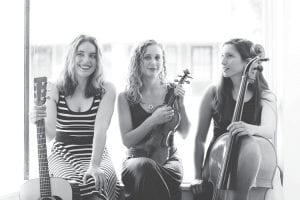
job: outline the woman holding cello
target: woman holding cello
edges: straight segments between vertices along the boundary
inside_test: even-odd
[[[257,199],[265,199],[267,190],[255,190],[254,187],[261,188],[272,188],[272,181],[275,173],[276,165],[276,156],[275,151],[271,142],[276,134],[277,113],[276,106],[276,97],[270,90],[261,70],[260,62],[268,60],[263,58],[264,49],[260,46],[255,46],[251,41],[243,39],[233,39],[224,43],[222,50],[222,77],[219,85],[209,86],[205,92],[200,105],[198,126],[195,143],[195,174],[196,182],[192,186],[193,194],[201,194],[202,199],[211,199],[215,200],[220,199],[240,200]],[[213,120],[213,136],[204,161],[205,144],[211,120]],[[255,74],[253,80],[248,82],[244,78],[246,66],[251,69],[245,73]],[[249,66],[251,61],[254,66]]]

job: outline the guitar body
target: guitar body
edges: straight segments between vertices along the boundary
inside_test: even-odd
[[[68,181],[65,180],[61,178],[51,177],[50,180],[52,197],[41,198],[40,191],[40,179],[34,179],[30,180],[22,185],[19,196],[21,200],[72,200],[72,190],[71,186]]]

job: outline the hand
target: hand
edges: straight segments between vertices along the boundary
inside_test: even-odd
[[[191,187],[192,191],[194,195],[198,195],[204,192],[204,181],[202,180],[196,179],[192,182]]]
[[[232,122],[227,128],[227,129],[230,133],[234,135],[238,134],[239,136],[246,135],[252,135],[254,134],[253,125],[251,125],[241,121],[237,121],[239,122]]]
[[[45,118],[47,116],[46,111],[46,106],[44,105],[40,106],[34,106],[34,108],[31,112],[30,110],[29,117],[30,115],[30,121],[35,124],[36,124],[36,122],[40,120]]]
[[[96,190],[101,191],[99,190],[104,189],[106,192],[107,186],[105,175],[103,171],[98,167],[94,166],[90,166],[87,171],[84,175],[83,180],[84,184],[86,184],[88,179],[88,178],[93,177],[95,181],[95,186]]]
[[[158,108],[152,113],[151,117],[154,121],[154,124],[162,124],[167,122],[171,120],[172,120],[172,119],[174,115],[174,111],[172,107],[164,105],[165,106],[162,106]]]
[[[179,105],[183,105],[183,101],[185,93],[185,91],[182,84],[178,84],[174,89],[174,93],[176,97],[177,95],[178,99]]]

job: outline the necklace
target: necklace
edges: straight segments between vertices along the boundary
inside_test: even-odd
[[[157,94],[157,91],[155,96],[154,92],[151,96],[149,93],[145,99],[143,99],[143,95],[142,97],[141,104],[145,105],[145,109],[146,109],[150,112],[152,113],[155,109],[157,107],[162,104],[163,104],[166,93],[167,88],[164,85],[163,91],[158,92]],[[155,104],[150,103],[146,103],[144,100],[145,100],[149,102],[150,101],[155,102]]]
[[[148,108],[150,111],[153,111],[154,107],[151,103],[150,105],[149,103]]]
[[[157,107],[152,104],[146,103],[142,101],[141,104],[144,104],[146,109],[150,112],[151,112],[156,108],[154,107]]]

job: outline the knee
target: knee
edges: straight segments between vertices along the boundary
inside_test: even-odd
[[[153,174],[156,170],[157,165],[156,162],[151,159],[147,158],[131,158],[133,159],[129,159],[125,165],[124,169],[122,173],[122,177],[128,176],[128,175],[135,178],[139,178],[144,177],[144,176]]]
[[[260,162],[261,159],[261,155],[259,145],[256,143],[254,138],[250,136],[242,136],[244,137],[240,138],[240,143],[239,156],[239,160],[242,159],[247,159],[249,163],[250,162],[256,162],[254,161]]]
[[[246,136],[248,137],[243,137],[240,142],[239,154],[237,164],[238,162],[238,170],[240,173],[245,171],[252,174],[256,174],[260,165],[261,161],[261,155],[260,150],[258,145],[252,137]]]
[[[145,158],[143,159],[137,163],[136,162],[135,169],[136,173],[141,176],[150,175],[154,173],[156,168],[156,164],[154,160],[147,158]]]

